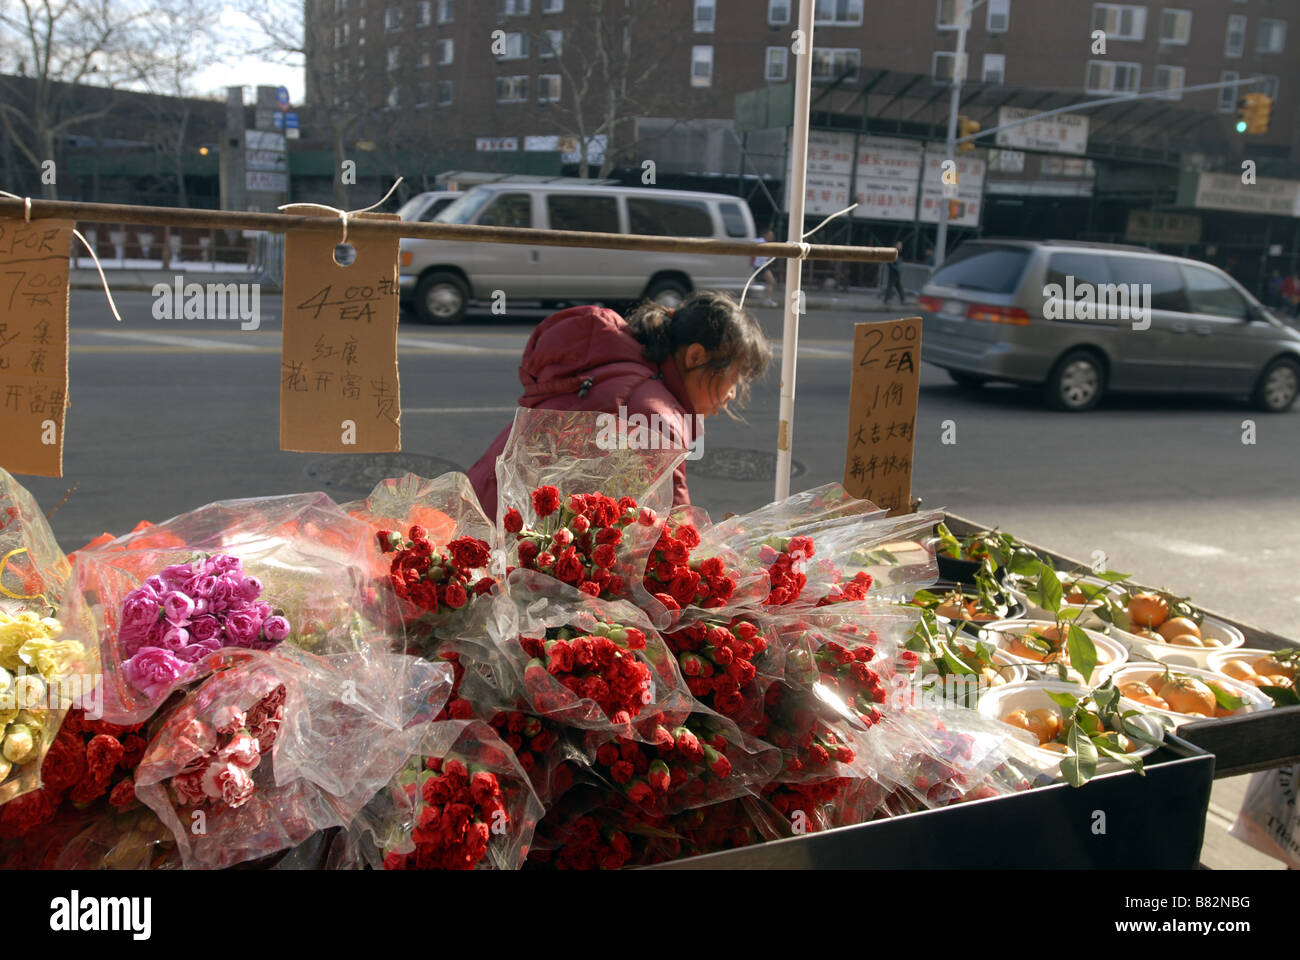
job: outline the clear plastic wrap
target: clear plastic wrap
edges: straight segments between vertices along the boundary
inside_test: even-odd
[[[52,617],[67,584],[70,566],[32,495],[8,473],[0,468],[0,804],[40,787],[41,765],[67,708],[93,692],[98,668],[94,653],[65,632],[64,623]]]
[[[385,700],[391,691],[382,668],[369,680],[355,661],[347,671],[298,652],[295,659],[263,652],[226,650],[218,670],[184,698],[153,739],[135,774],[136,797],[151,808],[175,835],[185,868],[221,868],[260,858],[300,844],[319,829],[345,825],[407,760],[409,739],[404,727],[414,712],[432,700],[437,707],[450,691],[452,671],[444,665],[422,664],[406,676],[415,678],[415,687],[393,703]]]
[[[690,711],[652,716],[639,722],[637,738],[587,733],[584,740],[591,775],[598,777],[608,791],[645,814],[667,816],[698,807],[707,807],[757,791],[776,774],[781,764],[780,750],[743,733],[737,725],[721,715],[697,706]]]
[[[675,630],[663,632],[663,638],[676,658],[690,693],[706,707],[743,724],[754,723],[763,712],[765,694],[772,683],[784,676],[785,648],[775,628],[775,622],[763,613],[741,611],[730,617],[701,617],[679,623]]]
[[[215,652],[224,647],[268,648],[280,642],[320,657],[384,655],[394,641],[384,629],[395,618],[393,597],[380,593],[366,575],[371,533],[366,525],[346,515],[323,493],[213,503],[163,523],[78,553],[74,581],[60,613],[71,637],[99,650],[104,676],[103,715],[116,723],[138,722],[152,714],[172,690],[200,679],[213,668]],[[407,679],[397,673],[389,680],[399,690]]]
[[[624,601],[600,601],[536,571],[515,570],[506,580],[507,589],[498,595],[486,630],[496,653],[496,683],[507,705],[517,700],[527,705],[528,712],[574,727],[637,737],[636,721],[645,716],[683,711],[691,701],[675,658],[641,610]],[[473,654],[470,649],[461,649],[462,663]]]
[[[518,869],[527,857],[543,808],[515,755],[486,723],[473,720],[436,722],[413,728],[413,758],[383,791],[373,799],[352,829],[353,866],[365,862],[388,869]]]
[[[668,623],[668,615],[641,585],[646,559],[672,506],[671,475],[689,451],[685,448],[641,448],[600,442],[603,414],[520,408],[496,469],[498,484],[498,523],[508,565],[543,569],[573,586],[591,582],[605,598],[628,596],[643,608],[658,627]],[[593,502],[583,505],[580,498],[591,495]]]
[[[770,583],[766,570],[754,564],[745,564],[739,554],[725,543],[705,511],[697,507],[683,507],[675,510],[666,522],[647,559],[643,581],[644,589],[666,607],[673,624],[702,616],[724,617],[738,610],[758,607],[770,593]]]
[[[181,869],[182,863],[174,835],[150,808],[137,804],[128,809],[105,812],[63,846],[51,864],[52,869],[65,870],[154,870]]]

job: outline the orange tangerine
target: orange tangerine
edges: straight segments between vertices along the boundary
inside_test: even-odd
[[[1156,631],[1165,641],[1172,642],[1173,638],[1185,634],[1190,634],[1199,638],[1203,636],[1200,628],[1192,619],[1185,617],[1175,617],[1160,624]]]
[[[1137,593],[1129,599],[1127,607],[1130,618],[1135,624],[1151,628],[1157,628],[1168,619],[1169,611],[1168,602],[1161,596],[1156,593]]]
[[[1158,695],[1167,702],[1174,712],[1188,714],[1198,714],[1209,717],[1217,703],[1213,691],[1204,683],[1194,677],[1182,675],[1173,675],[1158,688]]]
[[[1139,681],[1133,681],[1121,685],[1120,690],[1121,695],[1135,700],[1145,696],[1151,697],[1155,696],[1155,690],[1147,683]]]
[[[1189,633],[1177,635],[1166,641],[1172,645],[1200,648],[1204,646],[1200,637]]]
[[[1251,665],[1240,659],[1233,659],[1225,662],[1220,666],[1220,671],[1227,676],[1240,680],[1248,680],[1257,675]]]
[[[1155,694],[1148,696],[1142,696],[1134,698],[1137,702],[1149,707],[1169,711],[1171,708],[1169,703],[1161,697]]]
[[[1265,675],[1280,675],[1292,678],[1296,676],[1296,668],[1283,663],[1272,656],[1257,659],[1253,665],[1256,672]]]
[[[1062,718],[1056,711],[1046,708],[1040,708],[1029,711],[1028,717],[1035,733],[1038,737],[1041,744],[1055,739],[1061,733]]]

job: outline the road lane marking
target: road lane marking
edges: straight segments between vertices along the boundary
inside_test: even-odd
[[[488,407],[444,407],[422,408],[403,408],[403,414],[437,414],[512,413],[520,408],[516,406]]]
[[[232,351],[257,351],[263,349],[255,345],[225,340],[209,339],[162,334],[151,334],[138,332],[94,330],[96,336],[167,346],[187,347],[200,350],[209,350],[216,348]]]
[[[399,335],[397,339],[398,346],[410,349],[437,350],[444,352],[479,353],[490,352],[490,348],[479,347],[452,342]]]

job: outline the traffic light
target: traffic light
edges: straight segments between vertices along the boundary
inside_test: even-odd
[[[981,124],[965,116],[959,116],[959,137],[963,138],[975,135],[981,130]],[[975,144],[971,141],[967,141],[959,144],[959,152],[972,152],[975,148]]]
[[[1236,129],[1239,134],[1266,134],[1269,130],[1273,100],[1265,93],[1248,93],[1239,99],[1237,106],[1238,114]]]

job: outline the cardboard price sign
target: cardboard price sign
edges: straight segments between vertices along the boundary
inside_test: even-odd
[[[855,497],[867,499],[895,515],[911,512],[911,482],[919,383],[919,373],[922,320],[916,317],[890,321],[855,324],[849,427],[844,486]]]
[[[339,236],[318,232],[288,232],[285,243],[281,391],[281,450],[304,452],[365,453],[400,451],[400,400],[397,348],[399,309],[398,272],[398,237],[349,237],[356,256],[349,266],[341,266],[333,259]],[[353,218],[397,220],[394,214],[363,214]]]
[[[41,220],[29,223],[18,220],[0,220],[0,465],[12,473],[62,477],[62,450],[68,387],[68,289],[70,245],[74,224],[68,220]]]

